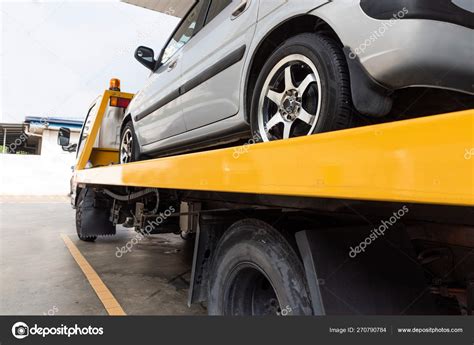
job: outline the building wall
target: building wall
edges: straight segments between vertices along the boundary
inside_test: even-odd
[[[62,151],[61,147],[57,145],[57,130],[44,130],[42,141],[41,155],[22,155],[0,154],[0,195],[25,196],[36,196],[67,195],[70,190],[70,180],[72,172],[71,167],[75,164],[76,154]],[[71,132],[71,143],[78,143],[79,133]]]
[[[56,156],[63,157],[69,153],[65,153],[62,149],[57,143],[58,130],[44,130],[42,136],[41,151],[41,155],[48,156]],[[78,143],[80,133],[76,132],[71,132],[71,136],[70,143]]]

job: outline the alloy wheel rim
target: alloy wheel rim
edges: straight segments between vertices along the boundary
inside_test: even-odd
[[[133,135],[130,129],[127,129],[124,134],[122,138],[120,150],[120,155],[121,163],[128,163],[132,161],[133,145]]]
[[[263,141],[268,141],[285,139],[312,134],[317,124],[321,108],[321,82],[318,70],[312,61],[304,55],[294,54],[283,58],[270,72],[265,82],[260,95],[258,111],[258,125],[259,133]]]

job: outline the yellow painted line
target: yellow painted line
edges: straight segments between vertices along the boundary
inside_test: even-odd
[[[99,276],[92,267],[87,261],[75,245],[67,235],[61,233],[61,236],[70,252],[73,257],[81,269],[100,300],[109,314],[113,316],[126,315],[126,314],[120,305],[111,292],[104,283]]]

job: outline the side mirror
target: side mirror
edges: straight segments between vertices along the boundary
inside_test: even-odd
[[[64,147],[69,146],[70,142],[70,134],[71,132],[69,128],[60,127],[58,134],[57,143],[64,148]]]
[[[135,59],[147,68],[153,71],[155,69],[156,61],[154,57],[154,53],[153,49],[146,47],[142,46],[140,46],[136,49],[135,54]]]

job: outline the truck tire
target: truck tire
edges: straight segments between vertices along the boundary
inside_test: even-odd
[[[115,235],[115,227],[109,219],[109,212],[108,208],[98,205],[95,191],[90,188],[85,188],[79,193],[76,210],[76,229],[79,239],[86,242],[94,242],[97,238],[98,235]]]
[[[208,315],[312,315],[312,308],[303,267],[299,258],[292,247],[280,233],[268,224],[259,220],[247,219],[235,223],[225,232],[218,245],[212,262],[208,301]]]
[[[251,105],[250,119],[252,133],[257,141],[270,141],[284,139],[349,128],[352,126],[355,113],[352,102],[349,70],[344,53],[336,41],[326,35],[315,33],[304,33],[287,39],[268,59],[263,67],[255,85]]]

